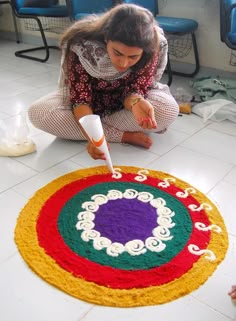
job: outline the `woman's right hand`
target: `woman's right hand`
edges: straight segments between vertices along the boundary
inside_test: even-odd
[[[93,143],[89,141],[87,145],[87,150],[90,156],[95,160],[100,159],[105,160],[105,156],[103,152],[98,149]]]

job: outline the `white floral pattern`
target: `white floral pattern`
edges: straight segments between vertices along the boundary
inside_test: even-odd
[[[120,190],[110,190],[107,195],[101,194],[96,194],[91,197],[91,201],[87,201],[82,204],[82,208],[87,210],[78,213],[78,221],[76,225],[77,230],[83,230],[80,237],[86,242],[92,239],[94,248],[98,250],[105,249],[107,254],[115,257],[124,252],[126,252],[133,256],[144,254],[148,250],[155,252],[160,252],[164,250],[166,246],[163,242],[170,241],[173,237],[171,234],[170,229],[174,227],[175,223],[172,222],[172,217],[176,214],[171,209],[166,206],[166,201],[161,198],[155,198],[150,192],[139,192],[134,189],[126,189],[123,194]],[[117,242],[113,242],[107,238],[102,236],[100,232],[96,231],[94,222],[95,213],[99,208],[99,206],[106,203],[110,200],[123,199],[121,198],[129,199],[133,199],[137,198],[140,202],[148,203],[156,209],[157,219],[156,221],[157,225],[153,230],[151,235],[144,241],[136,239],[128,241],[124,244]]]

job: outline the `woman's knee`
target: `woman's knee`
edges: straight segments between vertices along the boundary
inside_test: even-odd
[[[162,90],[158,89],[154,89],[149,92],[148,98],[154,107],[156,117],[160,116],[164,114],[166,117],[170,117],[170,119],[176,118],[179,112],[179,108],[178,104],[174,98],[171,94],[168,87],[167,86],[163,86]]]
[[[31,123],[36,127],[39,127],[37,126],[39,121],[39,120],[41,112],[40,113],[41,105],[36,102],[32,104],[28,109],[28,116]]]
[[[50,94],[36,101],[29,107],[28,112],[28,116],[30,121],[37,127],[41,127],[44,122],[48,122],[52,117],[57,117],[58,112],[57,111],[58,107],[62,104],[60,99],[54,94]]]
[[[179,108],[178,104],[175,100],[174,98],[170,97],[167,99],[163,99],[163,97],[157,101],[153,102],[155,119],[157,124],[158,131],[162,131],[168,128],[174,121],[177,117],[179,113]]]

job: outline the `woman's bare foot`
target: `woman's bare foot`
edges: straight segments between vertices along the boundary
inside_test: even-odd
[[[122,139],[122,143],[127,143],[133,145],[141,146],[147,149],[149,149],[151,146],[153,142],[152,142],[151,138],[144,133],[142,132],[124,132]]]

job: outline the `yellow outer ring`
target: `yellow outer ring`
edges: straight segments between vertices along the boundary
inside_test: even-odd
[[[105,174],[110,173],[105,166],[79,170],[69,173],[54,180],[36,192],[21,211],[16,224],[15,233],[15,241],[22,256],[32,270],[46,281],[54,286],[75,297],[88,302],[107,306],[128,307],[153,305],[165,303],[178,298],[191,292],[196,289],[207,280],[209,276],[213,273],[226,254],[228,246],[228,234],[223,220],[216,206],[202,193],[195,188],[196,192],[193,196],[201,203],[207,203],[211,205],[213,209],[206,212],[211,223],[221,227],[223,233],[212,232],[210,242],[207,249],[213,251],[217,258],[214,262],[206,260],[203,255],[193,266],[188,272],[177,279],[160,286],[154,286],[141,289],[132,288],[128,290],[107,288],[74,276],[70,273],[62,268],[49,256],[45,253],[44,249],[39,246],[36,231],[36,223],[38,218],[38,214],[45,201],[65,185],[80,179],[94,175]],[[192,187],[189,184],[169,174],[148,169],[148,176],[155,178],[162,179],[169,177],[175,179],[175,185],[182,189]],[[122,166],[116,166],[121,169],[121,173],[131,173],[136,174],[143,168]]]

